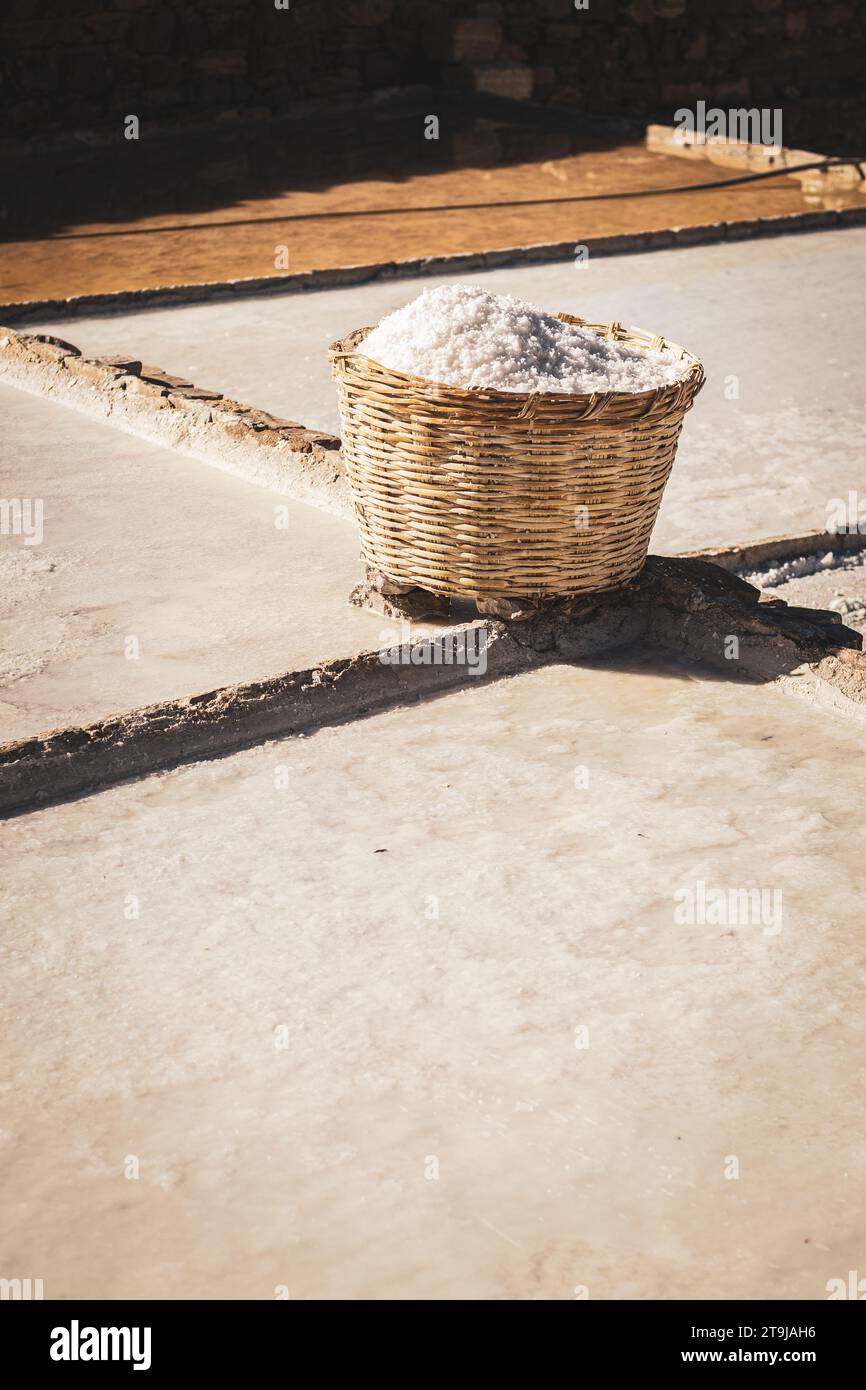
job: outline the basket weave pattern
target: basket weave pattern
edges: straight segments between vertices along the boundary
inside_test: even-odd
[[[339,395],[345,463],[361,537],[362,558],[375,571],[441,595],[542,597],[599,591],[622,585],[641,571],[684,418],[705,379],[700,362],[679,346],[632,328],[585,324],[598,333],[639,348],[672,348],[685,368],[675,384],[644,393],[536,394],[473,390],[438,384],[382,367],[358,352],[370,328],[360,329],[332,345],[329,356]],[[560,313],[566,323],[583,324],[583,320]]]

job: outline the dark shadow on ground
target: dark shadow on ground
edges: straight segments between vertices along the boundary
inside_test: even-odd
[[[116,141],[96,147],[71,143],[39,155],[6,156],[0,164],[0,241],[33,239],[60,234],[83,223],[128,223],[143,218],[175,214],[184,220],[222,210],[225,220],[244,215],[244,203],[294,192],[320,192],[348,182],[387,181],[394,185],[393,210],[400,210],[399,186],[414,177],[464,168],[498,168],[531,160],[563,158],[579,152],[612,150],[626,138],[641,139],[644,126],[633,122],[603,123],[572,113],[490,98],[469,99],[446,93],[429,93],[393,101],[370,98],[354,109],[253,123],[237,122],[127,140],[119,132]],[[426,118],[434,112],[439,122],[437,139],[426,138]]]

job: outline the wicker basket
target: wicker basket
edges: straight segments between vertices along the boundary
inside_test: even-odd
[[[362,556],[369,567],[399,582],[417,585],[439,595],[541,597],[600,591],[625,583],[642,570],[664,487],[672,466],[682,422],[705,378],[700,362],[665,339],[614,325],[585,324],[600,334],[640,348],[672,348],[687,367],[675,384],[644,393],[524,394],[451,387],[387,369],[362,356],[358,350],[370,328],[360,329],[330,347],[331,368],[338,387],[343,434],[343,453],[360,531]],[[584,325],[584,320],[560,313],[563,322]]]

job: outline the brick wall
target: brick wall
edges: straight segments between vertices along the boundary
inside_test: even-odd
[[[288,10],[277,10],[272,0],[56,0],[1,0],[0,15],[0,91],[4,105],[3,134],[21,137],[119,129],[126,114],[167,124],[206,120],[228,114],[281,115],[298,101],[343,96],[425,80],[426,65],[420,32],[427,8],[423,0],[289,0]]]
[[[866,109],[862,78],[866,41],[866,4],[828,0],[590,0],[587,10],[576,10],[573,0],[476,0],[460,7],[451,35],[451,54],[440,70],[440,79],[461,90],[470,89],[580,109],[602,115],[625,115],[670,122],[674,111],[702,99],[710,104],[781,107],[786,144],[826,143],[837,152],[866,154]]]
[[[478,92],[555,104],[591,112],[669,121],[675,108],[698,100],[783,107],[785,143],[827,145],[848,153],[864,154],[863,100],[858,92],[866,43],[866,5],[825,0],[589,0],[589,9],[576,11],[573,0],[289,0],[288,10],[276,10],[273,0],[65,0],[51,7],[42,0],[4,0],[0,31],[0,72],[5,134],[17,137],[117,129],[127,113],[169,124],[230,114],[283,114],[300,101],[358,96],[379,88],[434,82],[458,92]]]

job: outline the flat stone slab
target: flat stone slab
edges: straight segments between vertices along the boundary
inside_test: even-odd
[[[591,1299],[827,1298],[827,1281],[858,1267],[864,1247],[861,1056],[864,962],[858,838],[866,789],[861,730],[821,719],[773,691],[635,666],[631,658],[618,669],[553,668],[225,758],[37,812],[3,826],[4,892],[16,906],[1,974],[5,1066],[17,1082],[4,1099],[4,1172],[0,1219],[18,1267],[45,1275],[45,1297],[189,1297],[327,1299]],[[706,891],[765,891],[766,917],[706,921]]]
[[[581,271],[572,262],[396,280],[297,295],[240,297],[235,301],[80,318],[70,323],[44,321],[46,329],[70,338],[88,355],[135,353],[174,372],[317,429],[339,434],[335,394],[328,375],[327,346],[351,329],[373,323],[431,286],[460,278],[602,323],[615,320],[660,332],[699,355],[707,370],[707,384],[687,421],[652,543],[653,550],[673,552],[825,527],[829,503],[863,484],[855,467],[866,428],[866,392],[863,388],[862,344],[866,335],[866,302],[849,291],[859,281],[866,244],[866,228],[844,230],[589,260]]]
[[[244,680],[256,679],[377,646],[395,625],[346,604],[347,593],[363,574],[353,524],[86,419],[73,411],[0,385],[4,427],[0,450],[0,496],[43,503],[43,539],[30,546],[23,535],[0,535],[0,742],[27,736],[63,725],[83,724],[137,707]]]

